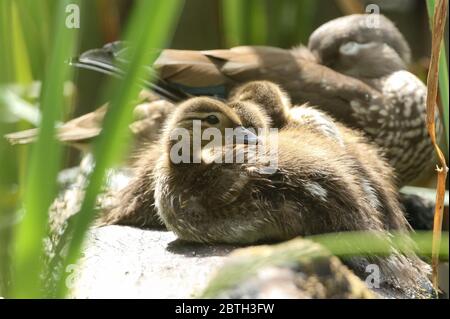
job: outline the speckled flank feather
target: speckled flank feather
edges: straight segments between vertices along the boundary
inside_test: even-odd
[[[386,157],[395,169],[398,185],[403,185],[419,177],[427,166],[431,166],[434,159],[433,148],[426,130],[426,87],[419,79],[405,69],[410,59],[410,49],[402,34],[398,30],[393,23],[383,16],[352,15],[333,20],[323,25],[311,35],[308,47],[317,57],[324,64],[343,73],[359,79],[382,94],[372,101],[350,100],[351,113],[354,119],[353,125],[365,131],[374,142],[382,147]],[[373,18],[379,19],[377,27],[370,27]],[[440,127],[437,116],[436,123],[439,131]],[[350,46],[352,50],[342,50]]]
[[[401,70],[379,80],[371,80],[373,86],[379,86],[383,94],[383,105],[375,103],[367,108],[354,100],[351,104],[352,110],[358,119],[359,125],[369,124],[367,129],[378,145],[383,144],[383,148],[386,157],[390,159],[390,163],[395,169],[399,186],[419,177],[426,167],[431,165],[435,158],[433,148],[427,132],[425,123],[426,119],[426,87],[422,82],[409,72]],[[436,115],[436,126],[439,134],[441,127],[439,119]]]

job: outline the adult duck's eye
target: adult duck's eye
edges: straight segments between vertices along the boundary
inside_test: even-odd
[[[219,123],[219,118],[217,116],[213,115],[210,115],[206,117],[205,120],[208,124],[214,125]]]

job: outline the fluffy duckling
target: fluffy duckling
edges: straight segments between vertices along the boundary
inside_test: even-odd
[[[265,81],[255,81],[249,83],[234,90],[230,96],[230,100],[235,102],[240,101],[245,101],[259,104],[271,117],[275,119],[273,122],[278,124],[272,126],[282,129],[287,126],[294,127],[299,125],[308,127],[312,130],[315,130],[322,134],[334,138],[337,142],[352,146],[355,133],[354,130],[348,133],[348,128],[331,119],[330,117],[314,108],[303,106],[300,107],[292,105],[288,95],[277,85],[271,82]],[[423,199],[416,196],[402,194],[401,201],[406,210],[408,220],[415,229],[432,229],[433,220],[432,209],[427,209],[426,205],[423,205]],[[366,161],[371,160],[364,155],[365,145],[363,145],[353,151],[361,154],[359,157],[361,161]],[[375,178],[382,175],[383,167],[379,167],[379,173]],[[351,143],[344,143],[344,139],[350,139]],[[376,163],[369,163],[370,166]],[[396,177],[396,185],[398,181]]]
[[[279,86],[269,81],[253,81],[238,87],[230,93],[229,101],[233,102],[237,101],[250,102],[256,104],[258,108],[264,108],[264,114],[270,118],[270,122],[265,121],[276,128],[281,128],[288,124],[289,120],[291,105],[290,99],[287,94],[283,92]],[[254,114],[262,114],[254,109],[249,111]]]
[[[299,126],[308,128],[330,137],[343,144],[342,138],[345,128],[324,113],[314,108],[303,105],[301,107],[293,106],[287,93],[280,88],[277,84],[267,81],[252,81],[235,89],[230,95],[229,99],[232,105],[241,102],[251,102],[246,104],[251,112],[257,114],[267,114],[269,118],[265,123],[275,128],[280,129],[288,127],[293,128]],[[252,105],[263,110],[263,112],[259,112],[251,107]]]
[[[149,146],[137,159],[134,165],[137,177],[131,183],[120,195],[119,205],[102,215],[98,221],[98,225],[117,224],[153,228],[162,228],[166,226],[157,215],[154,198],[155,184],[155,167],[159,158],[167,151],[167,146],[162,142]],[[196,120],[201,121],[202,129],[217,128],[225,137],[225,129],[232,128],[237,130],[238,134],[242,134],[241,143],[247,143],[251,138],[256,143],[256,138],[254,134],[258,129],[263,133],[271,127],[271,120],[256,104],[240,101],[232,104],[234,110],[220,102],[212,99],[205,99],[212,107],[208,111],[202,110],[204,99],[198,99],[182,105],[178,108],[183,109],[182,114],[187,114],[187,120],[181,121],[177,128],[184,128],[192,132],[192,121]],[[166,126],[171,127],[174,120],[169,118]],[[200,161],[204,161],[203,154],[199,154]],[[248,131],[244,126],[249,128],[253,131]],[[197,163],[190,164],[199,167]],[[194,157],[193,152],[189,156]]]
[[[155,149],[142,152],[136,179],[125,192],[127,196],[118,210],[133,218],[140,215],[141,221],[159,219],[181,239],[195,242],[245,244],[284,240],[299,236],[345,231],[372,231],[388,234],[393,231],[407,232],[410,228],[404,217],[397,198],[391,170],[378,154],[377,150],[368,144],[363,137],[336,124],[336,137],[311,128],[307,125],[288,125],[278,133],[278,157],[277,167],[274,171],[267,170],[268,149],[273,145],[272,138],[259,138],[258,142],[269,147],[261,154],[257,154],[255,162],[223,163],[203,159],[196,163],[180,163],[172,161],[171,150],[180,141],[172,139],[174,130],[185,128],[193,136],[193,120],[202,121],[202,132],[213,126],[222,132],[227,128],[242,127],[242,122],[235,110],[244,108],[242,103],[257,105],[252,102],[231,102],[229,106],[219,101],[207,98],[194,98],[180,105],[168,121],[160,142],[159,158],[155,160]],[[387,258],[351,258],[348,264],[362,277],[368,263],[376,263],[382,270],[382,282],[403,290],[430,287],[426,275],[429,268],[413,254],[407,257],[393,250],[392,255]],[[246,145],[236,141],[231,144],[233,150],[246,153],[250,148]],[[329,117],[317,111],[322,121],[332,121]]]
[[[183,215],[188,214],[192,207],[200,209],[194,213],[198,218],[202,210],[218,211],[214,208],[226,206],[230,211],[225,215],[230,217],[233,209],[238,208],[235,217],[216,226],[225,230],[206,232],[205,225],[188,226],[192,221],[186,219],[186,225],[180,227],[188,232],[179,231],[180,238],[201,241],[223,241],[247,243],[262,240],[285,239],[299,234],[298,229],[302,228],[303,235],[318,233],[329,231],[349,230],[354,227],[369,230],[397,229],[404,230],[409,229],[397,201],[395,188],[393,184],[392,171],[379,156],[377,150],[369,145],[361,136],[332,121],[329,117],[322,113],[306,107],[306,112],[315,116],[315,120],[327,125],[326,129],[313,130],[310,126],[301,124],[289,125],[280,131],[278,141],[279,166],[276,173],[267,176],[263,174],[265,161],[252,164],[230,164],[201,163],[197,165],[173,164],[170,159],[170,149],[174,144],[168,140],[171,129],[187,124],[189,129],[193,118],[192,108],[197,119],[205,118],[216,112],[223,112],[225,123],[219,122],[222,131],[231,123],[238,125],[242,124],[236,112],[231,112],[220,102],[204,98],[191,100],[179,108],[168,122],[162,141],[165,146],[161,155],[156,164],[156,190],[157,208],[165,223],[176,232]],[[334,210],[352,207],[357,216],[351,221],[323,214],[322,226],[317,222],[309,231],[299,225],[303,221],[296,211],[308,210],[300,198],[307,198],[314,210],[327,207],[331,210],[330,201],[337,205]],[[286,218],[286,224],[265,222],[263,217],[257,224],[262,224],[261,228],[249,227],[248,231],[239,232],[233,227],[224,227],[227,222],[236,225],[241,225],[237,229],[245,229],[244,225],[256,223],[249,216],[268,217],[264,211],[272,212],[274,209]],[[262,199],[260,204],[243,202],[241,207],[229,206],[222,200],[242,196],[249,197]],[[287,192],[280,192],[280,199],[271,191],[279,186]],[[227,228],[230,233],[228,239],[221,237]],[[368,221],[360,216],[365,213],[372,217]],[[340,189],[346,189],[345,194],[336,193]],[[174,182],[173,188],[165,182]],[[289,192],[293,191],[292,198],[288,199]],[[211,189],[215,190],[216,196],[211,195]],[[355,226],[360,218],[362,224]],[[322,168],[320,163],[326,163]],[[184,213],[182,207],[187,207]]]

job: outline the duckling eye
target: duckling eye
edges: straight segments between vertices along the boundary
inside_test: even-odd
[[[219,123],[220,122],[218,117],[214,115],[210,115],[206,117],[205,120],[208,124],[214,125]]]

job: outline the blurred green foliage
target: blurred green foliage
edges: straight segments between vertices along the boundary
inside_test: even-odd
[[[132,101],[136,99],[140,90],[140,80],[145,72],[144,65],[150,64],[158,57],[152,48],[164,47],[168,38],[173,30],[174,23],[182,7],[183,0],[166,0],[164,1],[145,1],[137,3],[124,36],[125,40],[135,44],[130,55],[131,59],[124,77],[123,81],[115,82],[108,92],[111,97],[110,107],[105,119],[102,132],[96,143],[94,149],[95,167],[92,173],[79,213],[70,220],[69,228],[70,242],[68,248],[67,257],[63,264],[63,269],[70,265],[75,264],[79,256],[85,234],[94,217],[96,198],[101,189],[105,177],[106,169],[113,166],[122,154],[124,145],[123,141],[127,139],[128,125],[131,121],[132,111]],[[57,284],[57,297],[64,297],[67,289],[66,280],[67,273],[63,273]]]
[[[38,297],[42,296],[40,275],[43,271],[43,261],[44,249],[43,240],[47,234],[48,212],[50,205],[55,197],[57,188],[56,178],[61,166],[61,146],[54,137],[56,122],[62,119],[61,108],[54,106],[63,105],[64,97],[64,82],[69,79],[71,69],[66,62],[73,54],[74,45],[76,40],[76,29],[65,27],[66,17],[64,13],[67,6],[78,2],[66,0],[58,3],[52,27],[56,32],[53,40],[50,44],[49,60],[45,71],[45,81],[43,81],[40,98],[40,106],[42,114],[42,118],[37,142],[33,145],[26,177],[24,194],[24,217],[17,227],[14,238],[14,250],[12,258],[13,266],[13,277],[12,296],[20,298]],[[25,51],[17,57],[22,59],[16,65],[15,71],[19,83],[27,84],[32,79],[28,61],[21,34],[21,29],[13,23],[14,35],[13,40],[17,43],[13,48],[17,51]]]
[[[69,4],[81,6],[91,1],[53,1],[6,0],[1,2],[0,13],[2,18],[1,43],[8,50],[2,50],[1,63],[5,70],[0,83],[14,83],[26,88],[35,80],[43,81],[40,96],[37,101],[42,115],[38,140],[33,146],[30,156],[7,156],[8,152],[4,141],[0,144],[2,162],[11,159],[10,172],[23,174],[24,178],[18,185],[25,185],[22,195],[15,190],[14,196],[1,195],[2,210],[0,217],[1,244],[0,295],[23,298],[54,296],[56,292],[44,292],[41,276],[43,272],[43,240],[47,233],[48,209],[56,193],[56,176],[61,166],[61,146],[54,138],[55,124],[62,119],[62,112],[66,107],[64,99],[64,81],[71,79],[72,68],[66,63],[75,53],[77,28],[68,28],[66,19],[71,12],[67,10]],[[110,111],[105,120],[104,130],[95,147],[96,163],[80,212],[71,224],[67,258],[63,265],[75,263],[87,228],[93,216],[96,195],[100,190],[106,169],[114,164],[121,151],[122,143],[131,114],[130,101],[136,98],[139,91],[138,80],[144,70],[142,66],[156,58],[151,48],[165,47],[175,24],[176,18],[181,10],[183,1],[179,0],[157,1],[157,0],[137,2],[124,38],[137,44],[132,54],[133,60],[123,81],[111,84],[106,98],[111,99]],[[1,187],[7,190],[19,182],[17,176],[6,176],[1,181]],[[66,287],[64,273],[59,278],[57,296],[63,297]],[[14,129],[26,128],[19,121],[10,126],[2,124],[1,134]],[[20,216],[20,222],[13,222],[17,211],[27,212]],[[23,9],[28,6],[37,9],[31,12]],[[24,35],[36,37],[27,39]],[[9,170],[2,168],[2,174]],[[10,203],[9,196],[15,202]],[[26,165],[21,166],[21,159]],[[26,92],[22,95],[27,98]]]
[[[56,143],[52,137],[56,121],[66,120],[73,113],[78,115],[91,110],[107,100],[112,101],[111,110],[105,122],[105,129],[96,146],[97,164],[79,215],[70,225],[72,237],[69,243],[69,253],[65,265],[75,262],[79,255],[84,233],[92,220],[96,194],[100,191],[105,170],[116,162],[126,136],[124,129],[130,117],[129,101],[137,94],[136,80],[140,72],[139,64],[150,63],[156,57],[147,49],[167,47],[191,49],[205,49],[250,44],[289,47],[307,42],[309,34],[323,22],[349,12],[342,12],[334,0],[188,0],[184,6],[182,0],[153,0],[139,1],[117,0],[0,0],[0,165],[0,296],[29,297],[44,296],[39,278],[41,272],[42,240],[46,232],[47,210],[56,192],[56,175],[59,169],[78,162],[78,157]],[[70,70],[64,62],[71,56],[116,39],[127,39],[138,44],[126,77],[127,81],[107,83],[103,76],[92,72]],[[42,114],[41,130],[38,142],[33,146],[10,146],[1,135],[31,127],[31,123],[7,111],[16,106],[12,101],[22,101]],[[427,54],[426,29],[416,22],[423,14],[418,6],[412,13],[396,13],[407,38],[416,39],[412,44],[417,59]],[[81,11],[81,28],[77,30],[62,27],[66,17],[65,6],[69,3],[79,3]],[[446,103],[447,137],[448,135],[448,72],[441,72],[441,99]],[[58,291],[48,293],[61,297],[65,295],[64,273],[56,285]],[[63,93],[63,86],[68,79],[75,83],[76,93]],[[441,70],[446,70],[445,51],[441,58]],[[42,89],[36,92],[36,82],[43,83]],[[11,84],[20,89],[10,90]],[[174,30],[173,43],[169,41]]]
[[[222,0],[224,31],[226,42],[226,46],[230,47],[244,44],[249,45],[265,45],[270,44],[276,46],[284,47],[292,45],[292,40],[295,39],[296,43],[306,43],[309,35],[312,31],[313,21],[318,6],[318,2],[313,0],[305,0],[301,1],[291,0],[268,0],[264,1],[258,0],[250,0],[246,1],[234,0]]]

